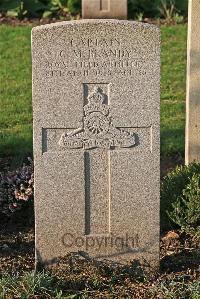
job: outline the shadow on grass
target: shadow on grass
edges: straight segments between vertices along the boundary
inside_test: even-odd
[[[185,132],[184,128],[173,128],[173,124],[172,123],[171,127],[166,130],[163,130],[161,127],[161,156],[169,155],[173,155],[175,153],[179,153],[182,157],[184,156],[185,148],[185,142],[184,140]]]
[[[8,136],[1,135],[4,134],[0,132],[0,158],[7,157],[24,156],[28,156],[28,155],[32,156],[33,154],[33,143],[32,134],[29,135],[25,138],[19,137],[21,136],[11,134]]]

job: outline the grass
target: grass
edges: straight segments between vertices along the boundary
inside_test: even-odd
[[[163,27],[161,31],[162,35],[161,63],[161,154],[169,154],[177,152],[184,154],[185,123],[185,114],[186,82],[186,55],[187,25],[176,25],[178,26],[167,27]]]
[[[0,100],[1,113],[0,111],[0,156],[7,155],[12,155],[22,153],[32,152],[32,117],[31,94],[31,43],[30,36],[31,28],[27,26],[15,27],[1,25],[0,28],[0,73],[0,83],[1,87]]]
[[[197,280],[188,282],[182,275],[169,279],[158,280],[151,284],[148,280],[143,280],[143,282],[135,281],[130,279],[130,283],[126,286],[127,283],[124,278],[120,277],[107,281],[102,282],[102,277],[97,271],[98,275],[91,278],[85,277],[82,278],[82,283],[74,281],[72,284],[66,279],[56,277],[47,272],[38,273],[30,272],[26,272],[22,275],[16,275],[4,274],[0,279],[0,298],[21,298],[25,299],[32,298],[53,298],[57,299],[88,298],[162,298],[174,299],[179,298],[198,299],[200,295],[200,280]],[[120,283],[122,284],[120,289]]]
[[[14,27],[3,25],[0,28],[0,83],[1,87],[0,100],[0,157],[7,155],[26,154],[32,151],[32,118],[31,95],[31,43],[30,38],[31,30],[31,26],[18,26]],[[185,98],[186,56],[186,47],[187,25],[177,25],[170,27],[161,27],[162,39],[162,46],[161,57],[162,63],[161,72],[162,76],[161,81],[161,154],[165,155],[177,152],[184,154],[184,138],[185,116]]]
[[[57,295],[57,290],[54,290],[53,281],[53,277],[51,277],[49,273],[45,272],[38,273],[36,274],[33,272],[27,272],[20,276],[18,275],[11,275],[7,273],[3,274],[3,275],[0,280],[0,299],[7,298],[22,298],[24,299],[33,298],[35,294],[44,298],[52,298],[51,295]],[[53,298],[59,298],[57,297],[53,296],[55,297]]]

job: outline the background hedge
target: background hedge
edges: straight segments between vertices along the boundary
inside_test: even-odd
[[[14,16],[20,18],[29,17],[27,18],[40,17],[64,17],[68,14],[75,15],[81,15],[81,0],[0,0],[0,12],[1,12],[10,16]],[[130,19],[147,18],[154,18],[163,17],[165,18],[168,13],[181,15],[185,17],[187,16],[187,12],[188,0],[128,0],[128,15]]]

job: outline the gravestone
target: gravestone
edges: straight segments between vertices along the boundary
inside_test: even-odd
[[[146,264],[152,267],[157,267],[159,262],[159,191],[160,187],[159,172],[160,155],[159,150],[159,54],[159,29],[152,25],[126,21],[107,20],[82,20],[46,25],[33,28],[32,36],[34,137],[36,242],[36,263],[52,264],[59,257],[71,252],[80,252],[91,257],[124,263],[134,260],[138,264]]]
[[[127,19],[127,0],[82,0],[82,18],[85,19]]]
[[[185,157],[186,165],[194,161],[200,162],[200,20],[199,16],[200,10],[200,0],[190,0],[189,3],[188,26],[188,53],[187,60],[188,58],[187,73],[187,89],[186,112],[186,138]]]

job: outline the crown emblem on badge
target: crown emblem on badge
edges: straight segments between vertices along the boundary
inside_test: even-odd
[[[98,87],[95,87],[94,91],[90,94],[89,93],[88,100],[88,104],[84,106],[84,111],[86,116],[87,115],[93,112],[100,112],[105,115],[108,115],[109,113],[109,108],[108,106],[104,104],[105,99],[105,95],[102,93]]]
[[[126,148],[134,146],[136,143],[134,134],[118,128],[114,127],[112,120],[110,116],[110,107],[105,104],[105,96],[102,92],[100,88],[95,87],[93,91],[89,94],[87,99],[88,103],[83,107],[84,113],[83,122],[83,126],[73,131],[62,134],[62,135],[59,141],[59,145],[66,148],[82,148],[86,149],[97,148],[104,148],[109,149],[117,147]]]

